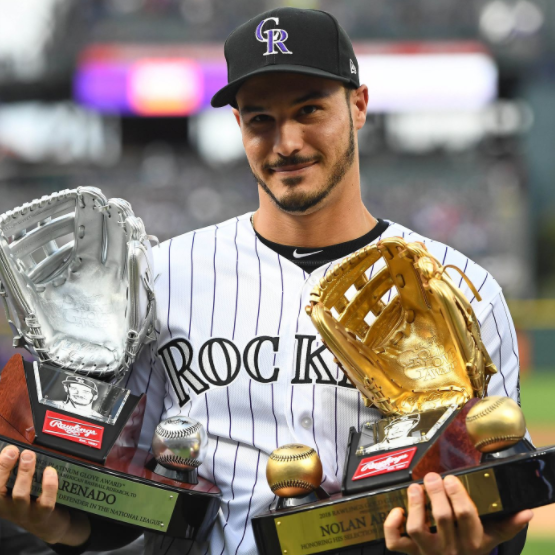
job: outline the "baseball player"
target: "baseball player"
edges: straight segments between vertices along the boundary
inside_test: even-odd
[[[71,375],[66,377],[62,383],[67,395],[66,401],[59,401],[55,402],[57,407],[66,411],[84,416],[89,416],[98,418],[102,418],[101,414],[93,409],[92,405],[98,397],[98,390],[94,381],[85,377]]]
[[[384,237],[400,236],[409,241],[421,241],[442,264],[458,266],[475,285],[483,300],[479,302],[458,272],[448,272],[467,296],[480,323],[483,341],[499,371],[491,380],[489,393],[519,399],[519,363],[515,331],[500,286],[487,271],[455,250],[398,224],[372,215],[361,201],[357,132],[365,123],[369,88],[359,83],[359,66],[348,37],[333,16],[321,11],[277,8],[252,19],[231,33],[225,44],[229,83],[212,98],[214,108],[230,104],[241,131],[250,168],[259,187],[260,209],[175,238],[155,249],[156,289],[159,328],[157,345],[144,350],[128,377],[127,386],[135,392],[147,392],[148,402],[141,442],[148,449],[157,422],[179,414],[195,418],[203,424],[209,437],[208,453],[198,472],[222,490],[223,504],[208,542],[195,544],[145,533],[145,553],[219,555],[257,554],[251,524],[251,517],[270,508],[275,498],[266,482],[265,471],[269,454],[281,444],[302,443],[316,448],[325,470],[322,486],[329,494],[339,492],[349,428],[380,419],[378,410],[365,407],[357,390],[353,388],[322,343],[305,310],[313,286],[343,257]],[[424,489],[416,484],[409,488],[408,536],[400,535],[405,518],[400,509],[393,510],[384,524],[388,549],[412,555],[453,553],[469,555],[519,553],[524,541],[521,532],[533,515],[527,510],[496,524],[481,524],[474,505],[457,479],[429,474],[424,481],[438,526],[437,533],[430,533],[424,519]],[[100,546],[98,538],[116,534],[85,516],[59,509],[52,512],[55,476],[46,475],[40,518],[33,524],[19,519],[36,534],[44,534],[45,523],[55,521],[57,534],[43,535],[59,553],[77,553]],[[24,474],[13,491],[18,507],[34,510],[26,491],[29,481]],[[356,553],[383,553],[383,547],[358,547]],[[0,463],[6,469],[14,467],[4,451]],[[8,501],[0,498],[0,514],[5,514]],[[368,272],[376,273],[383,263],[378,261]],[[32,460],[19,469],[32,469]],[[7,473],[0,471],[0,487]]]

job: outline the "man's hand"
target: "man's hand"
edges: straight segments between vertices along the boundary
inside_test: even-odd
[[[88,538],[90,534],[90,524],[88,519],[83,513],[70,511],[63,507],[56,506],[56,501],[58,486],[58,477],[55,469],[48,467],[43,471],[42,492],[36,501],[32,501],[30,495],[33,475],[35,471],[36,459],[34,452],[25,449],[21,454],[15,446],[6,446],[0,454],[0,517],[10,521],[22,527],[45,542],[53,544],[60,543],[72,546],[82,545]],[[10,497],[6,486],[9,477],[19,458],[19,466],[15,483]]]
[[[402,508],[396,508],[391,511],[384,524],[386,545],[389,550],[401,552],[410,555],[489,555],[496,546],[512,538],[526,526],[533,516],[533,512],[529,510],[522,511],[506,519],[482,524],[475,506],[459,479],[453,476],[446,476],[443,481],[437,473],[428,473],[424,479],[424,485],[431,502],[432,514],[436,522],[437,532],[431,533],[426,518],[424,488],[416,483],[408,487],[408,515],[406,519]],[[408,537],[402,536],[402,528],[405,523]]]

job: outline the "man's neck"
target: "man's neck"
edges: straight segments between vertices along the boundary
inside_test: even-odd
[[[260,198],[260,207],[254,215],[253,220],[254,227],[258,233],[270,241],[284,245],[309,248],[322,247],[354,240],[366,234],[377,225],[377,221],[366,208],[362,202],[358,188],[358,196],[354,190],[352,195],[344,194],[335,202],[328,202],[320,209],[310,214],[303,215],[286,213],[280,209],[262,192]]]

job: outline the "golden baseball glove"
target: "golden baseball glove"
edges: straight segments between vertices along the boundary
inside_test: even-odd
[[[482,342],[478,323],[470,303],[444,270],[448,267],[458,270],[480,302],[480,296],[468,278],[456,266],[444,266],[428,252],[424,244],[419,242],[407,243],[399,237],[392,237],[361,249],[344,260],[325,276],[313,290],[307,311],[325,343],[351,381],[361,392],[367,406],[375,405],[384,415],[401,415],[454,405],[460,406],[473,397],[485,397],[490,378],[497,370]],[[386,266],[368,280],[367,271],[383,257]],[[392,287],[398,292],[386,306],[384,300]],[[371,319],[370,312],[376,317],[369,325]]]

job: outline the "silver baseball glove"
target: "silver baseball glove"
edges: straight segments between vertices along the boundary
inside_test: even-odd
[[[3,298],[8,319],[14,335],[14,346],[26,348],[41,360],[60,367],[107,381],[116,381],[123,376],[143,345],[153,339],[155,312],[150,242],[141,219],[135,216],[129,203],[121,199],[107,199],[98,188],[81,187],[46,196],[0,215],[0,294]]]

